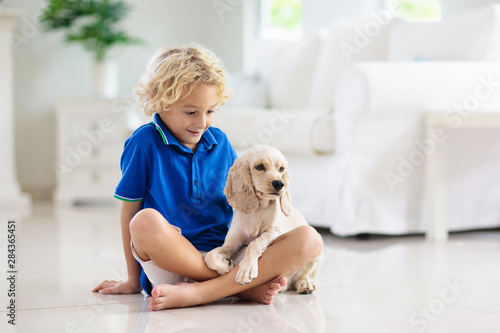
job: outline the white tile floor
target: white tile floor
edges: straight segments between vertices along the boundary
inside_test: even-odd
[[[7,324],[6,306],[8,301],[6,278],[2,278],[1,332],[111,332],[373,332],[430,332],[475,333],[500,332],[500,231],[494,231],[453,234],[447,243],[427,243],[423,236],[395,237],[377,237],[362,241],[350,238],[344,239],[325,234],[326,261],[317,280],[318,290],[312,295],[282,294],[269,306],[228,299],[204,306],[155,312],[149,311],[143,295],[105,296],[89,291],[104,278],[116,279],[125,275],[117,208],[101,207],[55,210],[49,205],[35,206],[32,216],[17,222],[18,232],[17,237],[18,259],[16,328]],[[6,226],[2,223],[1,238],[4,268],[6,259]]]

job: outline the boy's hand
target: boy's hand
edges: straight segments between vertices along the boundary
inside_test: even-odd
[[[132,294],[141,292],[142,288],[139,284],[128,281],[123,281],[105,280],[91,291],[95,292],[99,292],[102,294]]]

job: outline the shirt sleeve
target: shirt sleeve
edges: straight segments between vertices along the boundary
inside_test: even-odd
[[[146,195],[148,180],[148,157],[143,148],[138,141],[131,137],[126,141],[122,155],[120,164],[122,173],[122,177],[115,191],[114,197],[124,201],[133,202],[142,201]]]

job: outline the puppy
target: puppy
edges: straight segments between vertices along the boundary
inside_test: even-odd
[[[222,275],[230,271],[234,266],[231,257],[238,252],[243,245],[248,245],[244,259],[240,262],[238,271],[235,279],[238,284],[248,284],[258,276],[258,260],[267,247],[279,236],[299,226],[307,225],[307,221],[291,204],[291,197],[288,190],[289,182],[289,173],[286,159],[276,148],[266,145],[257,145],[249,150],[245,155],[237,159],[229,171],[224,191],[229,204],[235,209],[232,222],[223,246],[210,251],[206,256],[205,261],[208,266]],[[321,255],[288,277],[288,285],[283,289],[296,289],[298,293],[304,294],[311,293],[316,289],[313,278],[317,275],[323,256]]]

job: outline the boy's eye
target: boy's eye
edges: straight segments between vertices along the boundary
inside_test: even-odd
[[[187,115],[194,115],[197,113],[194,111],[189,111],[191,112],[186,112]]]
[[[260,164],[256,166],[255,169],[261,171],[265,171],[265,168],[263,164]]]

